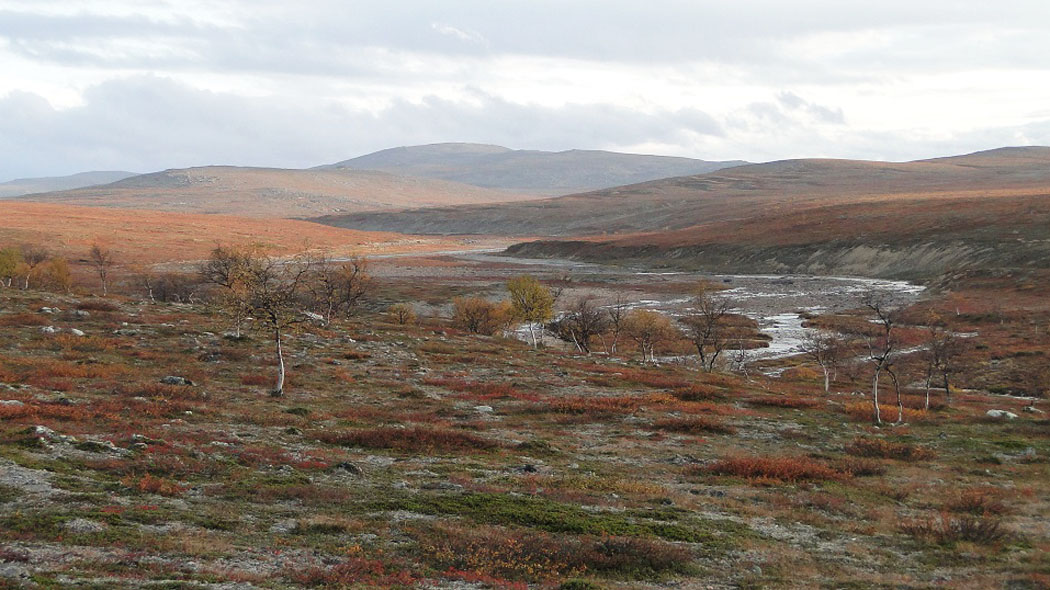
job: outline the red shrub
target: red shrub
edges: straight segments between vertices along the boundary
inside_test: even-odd
[[[656,429],[683,434],[689,434],[698,435],[707,433],[726,434],[732,434],[736,432],[734,428],[721,422],[700,416],[692,416],[685,418],[678,418],[666,419],[655,422],[652,426]]]
[[[806,457],[783,457],[736,457],[723,459],[708,466],[704,470],[713,474],[740,477],[748,479],[763,479],[781,481],[833,480],[845,478],[847,474],[836,470],[822,463]]]
[[[180,496],[186,488],[168,479],[147,474],[140,477],[130,475],[122,479],[121,483],[126,486],[141,492],[152,493],[170,497]]]
[[[747,399],[748,403],[759,406],[799,409],[808,409],[820,406],[821,402],[818,400],[808,398],[781,396],[765,396]]]
[[[1010,538],[1010,533],[1002,527],[1001,521],[996,519],[972,516],[954,517],[942,515],[938,518],[917,519],[900,524],[900,531],[914,537],[935,543],[949,545],[962,541],[987,545],[997,545]]]
[[[291,572],[290,576],[295,582],[309,587],[342,588],[414,587],[419,581],[417,574],[405,569],[398,569],[376,559],[359,558],[355,557],[336,565],[326,568],[313,568],[302,571]]]
[[[916,461],[929,459],[934,456],[933,451],[907,443],[896,443],[879,438],[857,438],[845,446],[845,452],[850,455],[861,457],[869,457],[895,459],[905,461]]]
[[[566,414],[587,415],[597,418],[635,413],[648,399],[640,396],[622,397],[588,397],[578,396],[555,399],[548,404],[545,409],[553,412]]]
[[[38,326],[44,326],[49,325],[53,322],[49,318],[42,315],[31,313],[16,313],[12,314],[0,315],[0,326],[7,327]]]
[[[963,490],[953,497],[945,501],[944,508],[952,512],[967,513],[977,516],[998,515],[1004,514],[1009,511],[1003,501],[1004,491],[994,488],[984,487]]]

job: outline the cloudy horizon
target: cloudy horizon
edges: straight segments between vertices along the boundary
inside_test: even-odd
[[[211,164],[305,167],[335,162],[389,147],[445,142],[493,143],[516,149],[598,149],[722,160],[764,161],[800,157],[906,160],[959,154],[1011,145],[1048,145],[1050,139],[1050,4],[1034,1],[995,3],[971,1],[887,2],[866,6],[827,0],[792,3],[758,0],[729,3],[665,0],[645,2],[532,0],[427,2],[306,0],[302,3],[96,0],[88,2],[0,0],[0,157],[0,180],[100,170],[148,171]]]

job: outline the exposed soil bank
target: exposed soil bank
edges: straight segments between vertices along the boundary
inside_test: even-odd
[[[684,247],[626,246],[603,242],[575,241],[537,241],[516,244],[507,249],[506,255],[535,258],[563,258],[593,262],[625,264],[732,274],[786,274],[863,276],[924,281],[959,269],[1000,268],[1041,268],[1050,260],[1050,242],[1040,241],[1009,243],[1002,241],[924,241],[911,243],[871,244],[840,242],[770,247],[716,244]]]

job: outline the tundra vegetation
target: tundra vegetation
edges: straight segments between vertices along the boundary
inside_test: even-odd
[[[277,258],[255,250],[219,247],[202,267],[180,271],[111,267],[108,297],[98,297],[92,266],[66,265],[72,283],[55,287],[34,274],[27,288],[17,255],[0,297],[0,588],[557,588],[621,588],[708,585],[731,588],[990,587],[1043,588],[1049,585],[1050,423],[1041,411],[1050,321],[1050,280],[1041,275],[962,275],[910,306],[865,307],[810,317],[807,324],[834,338],[835,355],[806,353],[769,362],[742,376],[722,361],[701,367],[687,318],[627,306],[635,285],[617,284],[618,292],[589,297],[587,280],[575,280],[545,314],[524,317],[505,278],[486,266],[460,282],[385,275],[371,262],[369,291],[354,300],[352,313],[328,310],[316,256]],[[733,319],[734,342],[762,343],[745,319]],[[280,399],[266,396],[283,362],[287,366]],[[551,281],[536,276],[520,283],[553,296]],[[897,407],[880,405],[893,384],[881,377],[893,369]],[[536,330],[526,341],[509,337],[525,321]],[[415,261],[420,271],[441,266],[437,257]],[[873,425],[876,410],[896,419]],[[934,350],[951,332],[953,345]]]

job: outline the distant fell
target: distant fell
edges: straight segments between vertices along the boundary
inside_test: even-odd
[[[382,172],[345,169],[314,169],[310,170],[219,166],[164,170],[131,177],[106,185],[26,196],[20,199],[37,202],[193,213],[225,214],[250,217],[291,218],[313,217],[323,215],[406,208],[504,202],[538,197],[531,195],[521,195],[435,179],[400,176]]]
[[[392,148],[325,166],[318,169],[378,170],[392,173],[451,181],[494,189],[534,194],[561,195],[622,185],[669,177],[704,173],[747,163],[742,161],[707,161],[688,158],[620,153],[597,150],[570,150],[557,152],[534,150],[513,150],[502,146],[466,143],[441,143],[429,145]]]
[[[581,236],[673,231],[709,223],[784,216],[813,208],[865,202],[960,198],[1010,194],[1044,194],[1050,190],[1050,147],[1003,148],[955,157],[903,162],[821,159],[797,159],[739,166],[704,174],[682,176],[528,202],[328,217],[320,221],[347,228],[431,234],[478,234],[532,236]]]
[[[54,177],[22,178],[0,183],[0,198],[7,198],[30,194],[74,189],[110,183],[135,176],[136,173],[121,171],[89,171],[66,176]]]

